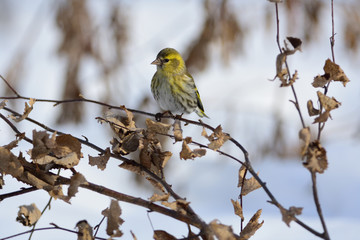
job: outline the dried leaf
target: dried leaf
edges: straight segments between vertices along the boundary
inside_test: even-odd
[[[1,100],[0,106],[0,110],[4,108],[6,106],[6,102],[9,100],[3,100],[2,102]]]
[[[215,151],[219,149],[226,141],[230,139],[230,136],[226,133],[224,133],[223,134],[221,125],[219,125],[213,132],[209,137],[207,134],[205,129],[204,127],[201,135],[207,138],[210,142],[208,145],[209,148]]]
[[[307,105],[308,112],[309,116],[312,116],[319,115],[320,111],[318,109],[314,108],[312,100],[308,100]]]
[[[239,176],[238,187],[242,187],[241,191],[241,195],[244,196],[253,191],[259,188],[261,188],[261,186],[256,179],[252,176],[252,177],[248,179],[244,179],[246,168],[242,165],[240,169],[239,170]]]
[[[166,232],[167,231],[159,230],[155,230],[154,233],[153,238],[156,240],[175,240],[178,238],[176,238],[172,235]]]
[[[176,119],[174,122],[173,127],[173,131],[175,139],[175,142],[182,141],[183,139],[181,124],[180,120]]]
[[[330,115],[330,111],[325,111],[323,112],[319,115],[319,116],[315,118],[313,123],[315,123],[326,122]]]
[[[41,212],[33,202],[31,205],[23,205],[19,207],[18,216],[15,220],[21,223],[25,226],[33,226],[38,220],[41,216]]]
[[[99,169],[104,170],[106,167],[108,161],[111,155],[110,153],[110,149],[109,148],[105,149],[105,151],[106,152],[101,155],[96,157],[93,157],[89,155],[89,164],[92,166],[96,165]]]
[[[82,184],[87,184],[87,182],[85,178],[82,174],[78,173],[75,173],[70,179],[70,184],[68,190],[68,200],[70,200],[70,198],[75,196],[75,195],[78,191],[78,187]]]
[[[301,39],[292,37],[287,37],[287,39],[293,47],[294,49],[299,50],[301,51],[301,47],[302,43]]]
[[[289,208],[289,210],[286,209],[281,207],[280,210],[282,215],[282,219],[290,228],[290,222],[294,220],[296,215],[300,215],[302,212],[303,207],[295,207],[293,206]]]
[[[330,78],[330,74],[326,73],[325,74],[320,76],[321,75],[317,75],[314,79],[312,85],[315,88],[321,87],[321,88],[325,86],[331,79]]]
[[[146,178],[151,184],[153,186],[157,189],[164,193],[166,192],[165,189],[162,184],[160,184],[157,180],[156,182],[153,178],[147,177]]]
[[[299,138],[304,141],[304,146],[302,148],[301,155],[304,156],[307,151],[308,147],[310,143],[311,136],[310,132],[310,128],[308,127],[304,127],[306,128],[302,128],[299,132]]]
[[[163,134],[167,134],[171,127],[171,126],[172,125],[159,122],[152,121],[151,119],[147,118],[146,121],[147,129],[149,132]]]
[[[76,224],[76,228],[78,228],[78,232],[82,234],[78,234],[78,236],[77,240],[93,240],[93,229],[86,220],[81,220],[83,221],[80,221]]]
[[[326,151],[321,145],[319,141],[315,141],[311,143],[310,143],[306,153],[304,156],[305,157],[305,161],[303,163],[304,166],[312,172],[315,172],[322,173],[326,170],[328,165]]]
[[[17,178],[23,175],[24,169],[21,163],[17,157],[9,150],[3,147],[0,147],[0,172],[3,174],[8,174],[14,177],[15,178]]]
[[[237,200],[233,200],[231,199],[232,204],[233,204],[235,215],[239,216],[240,217],[243,222],[244,220],[243,211],[239,201]]]
[[[149,201],[151,202],[162,201],[168,201],[168,200],[170,196],[167,192],[167,194],[159,195],[155,193],[150,197]]]
[[[104,215],[107,219],[107,226],[106,231],[109,236],[114,237],[121,237],[123,234],[119,228],[122,223],[124,222],[120,217],[121,213],[121,209],[117,201],[113,200],[111,200],[110,208],[108,208],[102,211],[102,215]]]
[[[141,170],[140,166],[136,165],[135,163],[129,162],[124,162],[118,166],[122,168],[130,171],[140,175],[144,175],[143,171]]]
[[[15,122],[19,122],[25,119],[30,113],[33,109],[33,106],[36,100],[37,99],[30,98],[29,105],[25,102],[25,105],[24,112],[21,116],[17,116],[11,115],[10,116]]]
[[[178,200],[171,202],[164,201],[160,203],[163,205],[182,214],[186,215],[187,211],[186,212],[187,207],[190,203],[185,200],[181,199],[178,199]]]
[[[341,105],[341,103],[337,101],[334,97],[331,98],[323,94],[322,92],[318,91],[317,92],[317,93],[319,100],[321,104],[324,108],[326,111],[330,111],[337,108]]]
[[[325,63],[324,69],[325,73],[330,75],[330,79],[335,81],[339,81],[343,83],[344,87],[345,87],[348,82],[350,81],[338,64],[334,63],[329,59],[327,59]]]
[[[189,159],[193,159],[196,157],[201,157],[205,155],[206,154],[206,150],[204,149],[197,149],[191,150],[189,146],[188,147],[188,143],[191,143],[192,140],[191,137],[186,137],[188,138],[185,138],[182,145],[182,149],[180,153],[180,159],[184,159],[185,160]]]
[[[263,220],[260,224],[259,222],[259,218],[261,214],[262,210],[260,208],[253,216],[242,231],[241,231],[239,240],[246,240],[248,239],[255,234],[256,231],[263,225],[264,221]]]
[[[224,225],[218,222],[220,221],[217,220],[212,220],[209,225],[215,234],[216,237],[220,240],[236,240],[237,238],[238,237],[234,234],[231,226]]]

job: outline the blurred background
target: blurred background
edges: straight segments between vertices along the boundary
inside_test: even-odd
[[[289,100],[293,99],[290,88],[280,88],[279,80],[271,81],[276,74],[275,60],[279,51],[276,43],[275,6],[267,1],[203,0],[106,1],[86,0],[35,0],[31,1],[1,0],[0,5],[0,72],[21,95],[40,99],[74,99],[81,95],[90,99],[155,113],[160,111],[151,94],[150,81],[156,70],[151,63],[162,48],[173,47],[182,54],[199,90],[206,113],[210,118],[203,121],[215,127],[219,124],[248,150],[256,169],[280,203],[286,207],[293,206],[304,207],[301,219],[320,231],[320,225],[312,199],[310,174],[302,165],[299,151],[301,144],[297,136],[301,126],[296,109]],[[322,135],[322,142],[328,153],[329,169],[317,179],[320,198],[331,238],[336,239],[356,239],[360,222],[360,165],[359,161],[360,147],[359,81],[360,1],[334,1],[335,27],[335,59],[351,80],[345,89],[340,83],[331,83],[328,94],[342,103],[340,108],[332,111],[332,120],[328,121]],[[225,224],[232,225],[235,232],[239,231],[239,219],[234,215],[230,199],[238,198],[237,179],[238,164],[209,151],[205,157],[191,161],[180,160],[177,153],[181,148],[181,143],[166,142],[164,148],[174,153],[166,170],[167,180],[180,195],[186,197],[196,212],[208,222],[216,218]],[[316,135],[317,127],[307,113],[306,102],[310,99],[317,103],[316,90],[310,85],[314,77],[322,73],[325,60],[330,57],[331,16],[330,1],[320,0],[289,0],[279,5],[281,44],[287,36],[297,37],[303,40],[302,51],[287,58],[292,74],[296,69],[300,75],[295,87],[306,123]],[[37,103],[29,116],[51,127],[78,137],[85,136],[92,142],[104,148],[108,146],[112,132],[104,125],[99,125],[95,119],[106,110],[97,105],[87,103],[65,104],[54,107],[51,103]],[[53,202],[51,210],[46,212],[39,222],[37,227],[47,227],[51,221],[63,227],[73,229],[78,221],[86,219],[93,227],[102,219],[101,211],[110,205],[110,199],[81,189],[70,205],[58,200]],[[261,189],[243,198],[246,221],[260,208],[264,209],[261,218],[266,222],[252,239],[316,239],[293,223],[290,229],[282,222],[279,211],[268,203],[266,194]],[[119,162],[112,159],[104,172],[88,165],[88,155],[96,155],[96,151],[83,147],[84,158],[77,168],[88,180],[137,197],[148,198],[152,193],[151,186],[118,167]],[[131,239],[130,229],[140,239],[149,239],[152,235],[152,224],[155,229],[163,229],[179,237],[187,235],[187,226],[153,213],[147,214],[146,210],[121,202],[124,239]],[[15,221],[19,205],[35,203],[42,210],[49,198],[48,193],[39,191],[5,200],[0,203],[0,238],[28,230]],[[75,235],[61,231],[35,232],[33,239],[76,239]],[[0,122],[0,145],[4,145],[16,138],[9,126]],[[205,143],[200,128],[189,126],[184,128],[184,135]],[[0,193],[15,191],[23,186],[10,177],[4,176],[5,184]],[[22,122],[17,127],[30,137],[35,126]],[[242,152],[227,143],[222,149],[242,159]],[[8,106],[22,113],[24,101],[8,101]],[[1,83],[0,96],[13,96],[11,90]],[[17,150],[24,152],[32,146],[22,142]],[[102,225],[98,236],[105,237],[105,225]],[[139,126],[144,122],[144,116],[136,115]],[[196,113],[184,117],[197,119]]]

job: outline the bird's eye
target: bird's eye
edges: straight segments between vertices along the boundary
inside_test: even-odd
[[[164,61],[165,63],[170,61],[168,60],[170,59],[165,58]]]

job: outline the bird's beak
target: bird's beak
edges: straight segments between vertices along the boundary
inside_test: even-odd
[[[156,59],[152,62],[150,63],[154,65],[159,65],[159,67],[162,63],[160,59],[158,58]]]

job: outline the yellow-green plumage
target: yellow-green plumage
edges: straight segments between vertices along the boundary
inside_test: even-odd
[[[159,52],[156,59],[151,63],[157,65],[157,71],[152,78],[151,87],[152,92],[155,99],[163,110],[169,111],[173,113],[190,113],[195,111],[200,117],[206,117],[199,93],[196,87],[193,77],[188,72],[186,68],[185,63],[180,54],[175,49],[169,48],[165,48]]]

